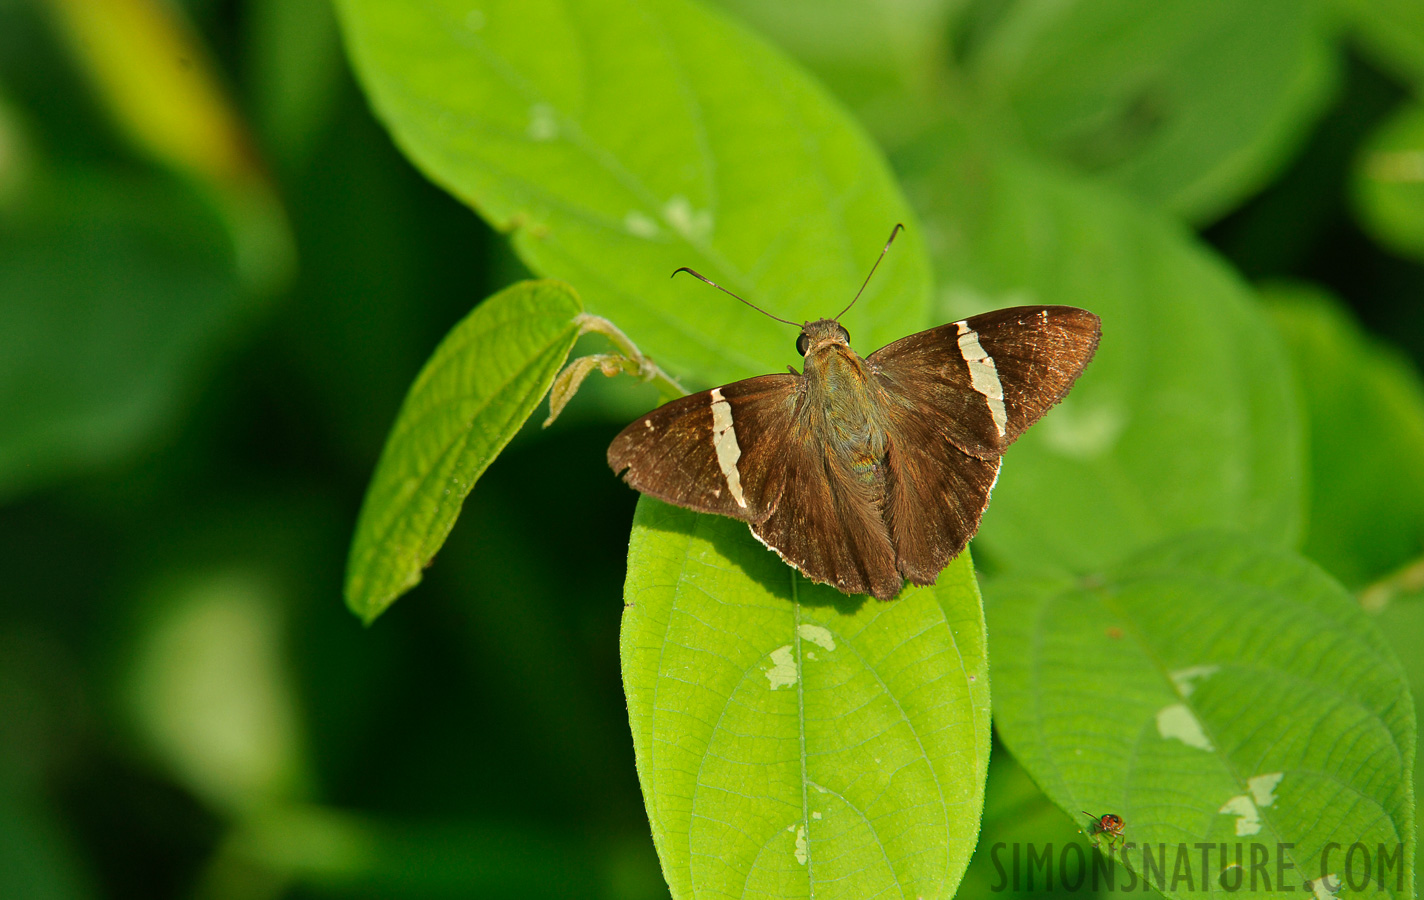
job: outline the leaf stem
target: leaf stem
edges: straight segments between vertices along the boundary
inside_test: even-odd
[[[580,334],[595,333],[605,336],[621,351],[623,355],[636,364],[636,374],[645,381],[655,383],[662,394],[675,398],[689,394],[680,384],[640,351],[634,342],[610,320],[586,313],[582,313],[574,320],[579,324]]]
[[[579,326],[579,336],[590,333],[601,334],[610,340],[620,352],[588,355],[571,360],[557,375],[549,393],[550,413],[542,426],[547,427],[552,424],[589,374],[598,368],[607,378],[622,374],[634,375],[644,381],[656,384],[661,395],[668,398],[684,397],[688,392],[673,378],[642,353],[628,336],[608,319],[581,312],[573,321]]]

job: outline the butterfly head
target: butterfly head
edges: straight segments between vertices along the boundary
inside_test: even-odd
[[[812,355],[830,346],[849,346],[850,337],[846,328],[833,319],[821,319],[806,323],[797,339],[796,346],[797,352],[804,357]]]

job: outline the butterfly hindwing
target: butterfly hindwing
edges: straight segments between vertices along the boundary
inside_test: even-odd
[[[880,599],[892,599],[904,584],[896,568],[895,553],[874,490],[828,458],[825,446],[818,442],[802,420],[797,422],[780,458],[786,472],[785,486],[775,511],[763,522],[751,525],[754,535],[811,579],[831,585],[848,594],[870,593]]]
[[[982,458],[963,452],[934,418],[916,416],[906,411],[891,418],[886,463],[888,472],[885,521],[894,542],[897,570],[914,584],[931,584],[947,564],[962,551],[977,530],[999,470],[1000,457]]]
[[[635,489],[670,503],[703,512],[722,514],[750,522],[763,521],[775,507],[785,484],[785,469],[780,458],[796,407],[799,375],[775,374],[748,379],[671,401],[633,422],[616,437],[608,449],[608,464]]]

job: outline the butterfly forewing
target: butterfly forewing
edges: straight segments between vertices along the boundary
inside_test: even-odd
[[[1007,421],[1005,443],[1010,443],[1066,395],[1095,353],[1100,339],[1100,318],[1094,314],[1079,308],[1063,306],[1031,306],[1004,309],[969,318],[961,323],[977,335],[978,343],[992,360],[1001,385]]]
[[[1099,317],[1073,307],[1043,306],[999,310],[915,334],[882,348],[868,358],[885,394],[888,480],[886,516],[900,571],[914,583],[930,583],[976,532],[998,472],[1001,454],[1012,441],[1065,395],[1092,356],[1099,340]]]
[[[633,488],[662,500],[702,512],[722,514],[750,522],[764,521],[781,496],[786,470],[780,456],[796,410],[799,377],[789,374],[760,376],[674,400],[633,422],[616,437],[608,449],[608,462]]]
[[[914,334],[881,348],[868,358],[896,406],[942,420],[950,438],[963,452],[982,459],[998,456],[1018,435],[1065,395],[1096,350],[1101,325],[1097,316],[1079,308],[1060,306],[1030,306],[998,310]]]

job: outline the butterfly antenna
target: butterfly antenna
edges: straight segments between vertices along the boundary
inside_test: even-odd
[[[897,235],[905,227],[901,224],[897,223],[894,227],[880,255],[875,262],[860,289],[852,300],[834,319],[836,321],[850,309],[859,298],[865,289],[878,266],[883,259]]]
[[[757,311],[777,321],[800,328],[801,324],[778,317],[764,310],[709,279],[689,267],[682,267],[677,269],[672,273],[673,277],[682,272],[686,272],[703,282],[731,296]]]

